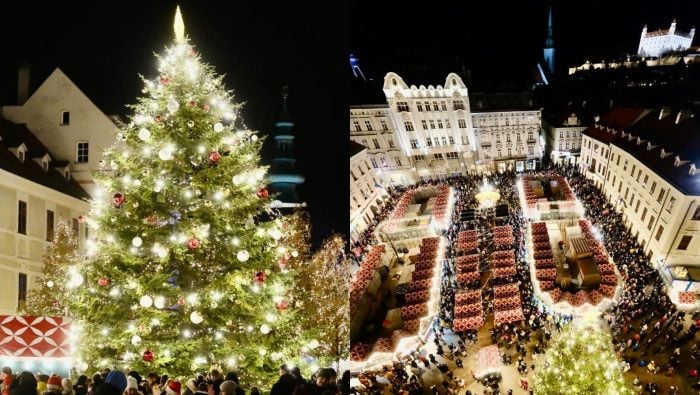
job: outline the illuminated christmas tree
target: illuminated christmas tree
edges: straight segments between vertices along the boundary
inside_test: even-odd
[[[27,296],[26,307],[19,312],[23,315],[40,316],[61,316],[65,315],[66,302],[65,281],[67,267],[78,263],[81,258],[78,247],[78,241],[71,226],[65,221],[61,220],[56,224],[53,240],[45,252],[41,277],[38,282],[38,288],[29,291]]]
[[[344,241],[340,236],[335,235],[324,242],[321,248],[314,253],[310,261],[299,269],[294,294],[297,295],[295,303],[303,313],[301,322],[303,327],[303,332],[315,336],[302,351],[303,353],[318,359],[317,365],[327,365],[332,362],[338,363],[347,358],[349,345],[349,286],[350,276],[347,259],[344,254]]]
[[[236,118],[240,109],[211,66],[204,63],[184,34],[184,24],[178,7],[175,20],[175,41],[158,57],[158,77],[144,80],[144,97],[139,98],[129,122],[117,133],[118,144],[105,152],[105,171],[97,177],[104,199],[95,203],[87,220],[92,238],[87,242],[87,262],[70,267],[67,282],[71,295],[70,312],[81,326],[78,343],[78,370],[128,366],[140,371],[187,375],[215,366],[239,372],[243,386],[265,386],[276,379],[278,366],[299,356],[301,334],[292,331],[296,321],[294,309],[279,308],[288,293],[292,277],[284,262],[291,253],[280,241],[287,235],[283,219],[273,212],[264,182],[266,169],[258,164],[261,141]]]
[[[586,320],[586,323],[575,322],[566,326],[546,351],[544,359],[544,365],[537,368],[535,372],[533,386],[536,395],[568,394],[615,395],[634,394],[633,388],[624,380],[620,364],[613,351],[610,334],[606,331],[602,330],[597,323]]]

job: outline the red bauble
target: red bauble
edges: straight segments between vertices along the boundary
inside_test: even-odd
[[[210,108],[208,104],[204,104],[203,107],[203,108],[205,111],[209,111],[209,107]]]
[[[103,277],[99,279],[98,282],[99,285],[105,287],[109,285],[110,283],[110,279],[106,277]]]
[[[181,306],[184,305],[185,305],[185,299],[181,297],[179,299],[178,297],[177,304]]]
[[[640,335],[638,334],[636,334],[633,336],[634,340],[639,341],[640,339]]]
[[[77,217],[77,219],[79,223],[84,223],[85,221],[85,217],[81,215]]]
[[[156,115],[158,116],[155,116],[155,120],[157,123],[161,123],[162,121],[162,117],[160,115]]]
[[[125,195],[119,192],[113,195],[113,204],[115,208],[120,208],[121,206],[125,201]]]
[[[269,193],[267,189],[268,188],[263,187],[257,191],[257,196],[261,199],[266,199],[269,197]]]
[[[266,280],[266,274],[264,271],[260,271],[255,274],[255,281],[258,283],[264,283]]]
[[[288,302],[285,300],[281,300],[280,302],[276,303],[276,306],[277,310],[282,311],[286,310],[288,307]]]
[[[382,322],[383,327],[387,327],[387,326],[391,325],[392,322],[389,320],[385,320],[387,319],[383,320],[383,324]]]
[[[160,78],[160,83],[164,85],[168,85],[170,83],[170,79],[166,76]]]
[[[209,158],[209,162],[214,165],[217,165],[219,162],[221,158],[221,155],[216,151],[214,151],[210,153]]]
[[[196,101],[193,100],[189,102],[189,106],[192,107],[196,106],[197,102],[196,104]]]
[[[200,245],[200,241],[196,238],[194,237],[189,240],[188,239],[187,245],[189,249],[195,249],[199,247]]]
[[[147,362],[151,362],[153,361],[155,357],[153,352],[149,350],[145,350],[143,354],[143,360]]]

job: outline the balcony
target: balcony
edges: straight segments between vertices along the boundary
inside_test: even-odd
[[[482,147],[490,147],[492,145],[490,141],[482,141],[481,144]]]
[[[535,144],[537,140],[533,137],[534,138],[529,138],[525,141],[529,144]]]

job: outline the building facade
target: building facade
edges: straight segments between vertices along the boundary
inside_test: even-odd
[[[552,163],[559,165],[577,165],[581,149],[582,139],[582,133],[594,120],[581,109],[575,109],[567,108],[559,112],[543,115],[542,126],[546,143],[546,153]]]
[[[58,67],[39,87],[30,97],[27,93],[28,79],[20,78],[19,97],[28,96],[26,101],[13,106],[2,106],[2,117],[17,124],[26,124],[28,129],[55,155],[55,160],[65,161],[72,176],[91,196],[95,196],[96,186],[90,173],[99,171],[103,150],[112,146],[116,140],[118,130],[113,120],[103,113]]]
[[[700,270],[700,184],[696,170],[695,159],[700,149],[700,125],[685,111],[657,110],[616,109],[620,120],[626,115],[628,125],[623,128],[598,125],[585,130],[581,157],[594,158],[595,146],[607,150],[608,155],[598,158],[605,161],[594,166],[592,162],[584,167],[587,176],[602,181],[602,189],[608,198],[622,214],[626,224],[666,283],[672,300],[678,302],[678,291],[700,292],[700,277],[694,276]]]
[[[350,159],[349,163],[350,175],[350,236],[353,243],[360,238],[362,234],[372,223],[383,207],[384,200],[389,196],[381,183],[377,174],[378,170],[371,163],[367,148],[350,139]]]
[[[453,73],[448,74],[443,86],[408,86],[398,74],[391,72],[385,75],[383,89],[389,109],[397,129],[398,143],[404,154],[410,159],[417,179],[440,179],[456,175],[476,172],[476,143],[473,128],[467,88],[460,77]]]
[[[645,57],[658,57],[669,51],[684,51],[691,47],[694,36],[695,30],[694,26],[688,33],[680,31],[676,29],[676,21],[674,18],[668,30],[658,30],[649,32],[646,25],[643,27],[638,48],[638,55]]]
[[[0,314],[14,314],[24,306],[28,291],[37,286],[43,265],[43,254],[54,234],[54,229],[59,221],[66,221],[71,224],[79,240],[80,247],[84,247],[86,228],[78,219],[80,215],[85,215],[89,210],[88,195],[66,169],[66,163],[56,160],[52,154],[25,126],[2,120],[0,124],[0,203],[3,208],[0,212],[0,289]]]

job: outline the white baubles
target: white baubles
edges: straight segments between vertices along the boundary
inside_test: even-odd
[[[190,315],[190,319],[192,323],[196,324],[200,324],[204,319],[197,311],[193,311]]]
[[[296,257],[294,258],[298,257],[299,254],[297,250],[293,250],[291,253],[292,257]]]
[[[233,176],[232,181],[234,185],[241,185],[245,180],[245,176],[239,173]]]
[[[310,349],[314,349],[318,347],[319,347],[320,344],[318,340],[314,339],[312,339],[308,345]]]
[[[52,288],[54,286],[54,282],[50,280],[49,279],[46,284],[48,288]]]
[[[161,309],[165,307],[165,298],[162,296],[156,296],[154,300],[154,306],[159,309]]]
[[[171,160],[173,156],[172,155],[172,150],[169,148],[171,147],[164,147],[160,149],[158,155],[160,159],[165,161],[167,160]]]
[[[139,139],[145,142],[150,140],[151,136],[151,131],[145,128],[141,128],[138,133],[138,135]]]
[[[148,308],[152,306],[153,304],[153,300],[151,296],[147,295],[143,295],[140,299],[140,305],[145,308]]]
[[[137,236],[132,239],[132,245],[135,247],[139,247],[142,245],[143,241],[140,237]]]
[[[237,253],[237,259],[241,262],[245,262],[249,259],[250,255],[248,251],[246,250],[242,250]]]
[[[265,324],[262,324],[260,327],[260,332],[264,334],[266,334],[270,333],[271,329],[269,325]]]
[[[142,340],[140,336],[136,335],[134,335],[131,339],[131,343],[134,345],[138,345],[140,344]]]
[[[222,123],[218,122],[214,124],[214,131],[218,133],[223,131],[224,129],[224,127]]]
[[[278,240],[282,237],[282,234],[280,230],[276,228],[273,228],[268,230],[268,233],[272,239],[277,241]]]
[[[179,109],[180,105],[174,98],[170,98],[167,103],[167,108],[171,115],[172,114],[173,114]]]

